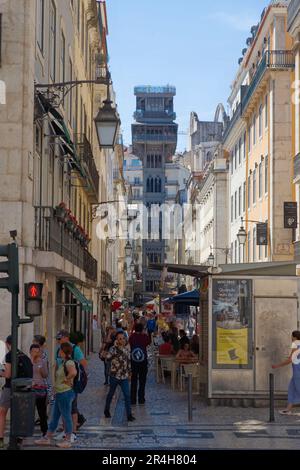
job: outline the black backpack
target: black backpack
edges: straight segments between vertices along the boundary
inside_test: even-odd
[[[31,361],[29,357],[21,351],[17,352],[18,363],[17,374],[17,378],[33,378],[33,366]]]

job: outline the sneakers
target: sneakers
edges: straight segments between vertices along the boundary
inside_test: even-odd
[[[65,439],[65,431],[63,431],[61,432],[54,437],[54,440],[60,440]]]
[[[71,448],[72,446],[72,438],[71,436],[71,441],[65,439],[62,441],[57,443],[56,446],[60,448]]]
[[[279,414],[284,415],[292,415],[292,411],[290,410],[283,409],[285,410],[281,410],[280,409]]]
[[[83,425],[86,421],[86,419],[83,415],[79,415],[78,418],[77,430],[79,430]]]
[[[130,415],[129,415],[127,419],[128,419],[129,422],[131,422],[135,420],[136,419],[132,414]]]
[[[77,436],[74,432],[73,434],[72,432],[70,442],[73,443],[77,440]],[[63,440],[68,441],[66,439]]]
[[[40,446],[50,446],[51,444],[51,440],[45,436],[39,439],[34,441],[34,444]]]
[[[106,418],[111,418],[111,415],[109,411],[107,409],[106,411],[105,409],[104,414]]]

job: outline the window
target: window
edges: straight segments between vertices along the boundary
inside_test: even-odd
[[[70,91],[68,95],[68,102],[69,118],[69,122],[72,127],[72,115],[73,111],[72,107],[73,103],[73,91],[71,88]],[[71,59],[69,59],[69,80],[72,81],[73,77],[73,67]]]
[[[262,247],[263,249],[262,245],[259,245],[259,254],[258,252],[259,260],[263,259],[262,258]]]
[[[252,152],[251,151],[251,126],[249,126],[248,129],[248,153]]]
[[[50,58],[50,76],[53,81],[55,81],[56,65],[56,9],[54,4],[51,0],[49,16],[50,16],[50,42],[49,46]]]
[[[234,217],[236,221],[237,218],[237,191],[235,192],[234,203]]]
[[[246,208],[246,182],[244,182],[243,185],[243,213],[245,212]]]
[[[238,146],[236,143],[234,153],[234,168],[236,171],[237,167],[237,156],[238,150]]]
[[[241,206],[242,200],[241,202],[242,193],[242,189],[240,185],[238,192],[238,215],[241,216]]]
[[[266,94],[265,101],[265,128],[269,127],[268,126],[268,94]]]
[[[262,196],[262,162],[260,162],[259,167],[259,198],[263,197]]]
[[[248,209],[250,209],[251,205],[251,176],[248,176]]]
[[[260,105],[259,110],[259,137],[262,137],[262,105]]]
[[[233,196],[231,196],[231,222],[233,222]]]
[[[268,245],[265,245],[265,258],[268,258]],[[264,222],[268,224],[268,220],[267,220]]]
[[[265,193],[268,193],[268,154],[265,158]]]
[[[253,145],[256,145],[256,115],[254,115],[253,120]]]
[[[83,56],[84,54],[84,50],[85,32],[85,22],[84,7],[82,3],[81,10],[81,51]]]
[[[253,174],[253,204],[257,203],[256,202],[256,169],[254,169]]]
[[[135,197],[139,197],[140,195],[140,189],[133,189],[133,195],[134,199]]]
[[[233,173],[233,168],[234,164],[233,157],[234,159],[233,155],[233,151],[231,151],[230,159],[231,165],[231,176]]]
[[[37,0],[37,6],[36,4],[37,10],[37,42],[42,53],[44,49],[44,0]]]
[[[243,147],[243,158],[245,161],[246,157],[246,131],[244,132]]]
[[[241,164],[241,160],[242,146],[242,140],[240,137],[239,141],[238,154],[238,161],[239,165]]]
[[[251,233],[252,232],[248,231],[247,241],[248,255],[248,262],[250,262],[251,250]]]
[[[233,241],[231,244],[230,256],[231,254],[231,263],[233,263]]]
[[[134,183],[136,184],[140,184],[140,178],[138,177],[134,177]]]
[[[61,32],[61,42],[60,61],[60,78],[61,82],[64,82],[65,80],[65,37],[63,32]],[[64,105],[64,102],[63,103]]]
[[[253,262],[257,261],[256,260],[256,228],[257,227],[253,228]]]
[[[235,258],[235,263],[239,262],[238,261],[237,254],[237,240],[235,240],[234,244]]]

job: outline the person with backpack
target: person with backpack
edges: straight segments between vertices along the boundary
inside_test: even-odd
[[[75,395],[73,387],[74,387],[74,381],[78,373],[75,362],[72,358],[73,347],[68,341],[60,345],[59,353],[60,363],[57,367],[55,377],[55,389],[56,393],[54,406],[50,422],[48,428],[47,434],[40,439],[35,441],[35,445],[46,446],[51,445],[54,432],[56,431],[61,415],[65,426],[65,437],[66,438],[56,443],[57,447],[64,448],[68,448],[72,447],[72,443],[71,439],[73,427],[72,416],[72,405]]]
[[[72,345],[72,349],[71,359],[77,363],[80,368],[81,374],[81,378],[86,384],[87,378],[87,361],[84,357],[83,353],[81,349],[78,345],[71,343],[70,338],[70,333],[66,330],[61,330],[57,333],[56,338],[58,342],[58,346],[56,354],[56,367],[60,366],[62,362],[60,355],[60,350],[61,344],[68,343]],[[72,404],[72,410],[73,432],[71,438],[72,443],[77,440],[78,421],[78,417],[79,413],[77,403],[77,391],[75,391],[75,395]],[[65,438],[65,433],[63,430],[57,437],[57,439]]]
[[[5,357],[5,370],[2,372],[0,372],[0,376],[5,378],[5,384],[2,390],[0,398],[0,448],[4,448],[4,437],[5,425],[7,413],[10,407],[11,389],[11,377],[12,373],[11,366],[11,357],[12,337],[10,334],[6,339],[6,347],[8,351]],[[22,351],[18,350],[17,353],[17,358],[18,362],[17,367],[17,378],[33,378],[33,367],[30,359]]]
[[[33,384],[32,388],[35,393],[36,401],[35,399],[36,407],[38,412],[41,431],[43,437],[47,432],[48,428],[47,419],[47,391],[48,387],[47,378],[49,374],[48,365],[48,361],[42,356],[42,352],[41,347],[37,344],[32,344],[30,348],[30,354],[33,367]]]
[[[139,382],[138,397],[138,404],[145,404],[145,388],[148,369],[147,351],[147,347],[151,342],[151,340],[147,334],[143,332],[143,326],[140,322],[135,327],[135,332],[131,334],[129,338],[129,342],[131,349],[131,366],[132,370],[131,389],[131,404],[134,405],[136,404],[137,394],[137,386]]]

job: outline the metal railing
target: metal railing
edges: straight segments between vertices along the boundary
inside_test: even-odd
[[[94,159],[92,149],[90,143],[85,134],[74,134],[74,140],[78,155],[80,159],[81,164],[88,174],[89,180],[92,185],[92,187],[97,199],[98,199],[99,189],[99,175]]]
[[[175,112],[170,110],[160,111],[153,111],[141,110],[139,109],[134,112],[134,119],[138,120],[139,119],[145,119],[150,118],[148,119],[154,118],[169,119],[173,121],[176,120],[176,114]]]
[[[59,222],[55,215],[55,210],[53,207],[45,206],[35,207],[35,249],[43,251],[52,251],[58,254],[86,272],[87,276],[88,277],[93,280],[97,280],[97,262],[72,234],[65,227],[63,223]]]
[[[290,68],[294,68],[295,64],[295,57],[293,51],[283,50],[275,50],[271,51],[266,51],[261,60],[254,75],[250,84],[246,89],[246,91],[242,99],[242,112],[244,111],[248,104],[254,92],[261,81],[267,69],[277,70],[285,70]]]
[[[136,86],[134,89],[134,93],[137,94],[155,94],[159,93],[166,94],[171,94],[175,95],[176,93],[176,87],[169,85],[165,85],[167,86]]]
[[[289,31],[296,17],[300,12],[300,0],[291,0],[288,7],[288,12],[287,25],[288,31]]]
[[[134,134],[133,137],[133,142],[150,142],[148,141],[155,142],[165,142],[176,143],[177,141],[177,135],[171,135],[151,134]]]

